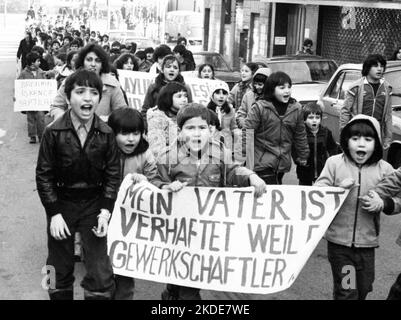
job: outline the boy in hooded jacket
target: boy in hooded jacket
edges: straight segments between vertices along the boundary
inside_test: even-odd
[[[371,292],[374,279],[375,250],[379,245],[379,235],[380,213],[373,215],[363,208],[362,197],[380,181],[386,176],[391,174],[394,170],[392,166],[382,159],[383,153],[380,126],[375,118],[364,115],[357,115],[345,126],[341,133],[340,141],[343,153],[330,157],[327,161],[320,176],[314,186],[336,186],[350,189],[348,196],[327,230],[325,237],[328,242],[328,257],[332,270],[334,286],[333,297],[337,300],[364,300],[369,292]],[[347,280],[352,274],[351,283]]]

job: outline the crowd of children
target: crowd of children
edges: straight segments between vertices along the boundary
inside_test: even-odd
[[[330,131],[321,124],[323,111],[318,103],[303,106],[291,97],[292,80],[285,72],[274,72],[250,62],[242,65],[241,80],[231,91],[225,82],[217,80],[210,91],[210,102],[206,105],[192,103],[191,91],[180,72],[192,68],[191,55],[179,46],[176,51],[162,45],[153,50],[135,52],[132,48],[113,60],[102,45],[90,42],[85,46],[78,40],[65,43],[67,55],[63,56],[54,40],[46,57],[33,50],[23,58],[26,65],[19,78],[39,79],[49,75],[40,68],[43,57],[49,66],[54,58],[60,88],[51,109],[52,123],[45,128],[42,113],[28,112],[28,133],[32,142],[38,137],[41,142],[36,171],[37,188],[47,215],[48,247],[48,264],[56,266],[56,288],[49,291],[50,299],[73,299],[74,233],[80,232],[85,259],[86,274],[82,283],[86,299],[133,299],[135,279],[114,275],[107,254],[106,236],[108,224],[119,185],[128,173],[134,182],[146,180],[161,188],[176,192],[187,186],[254,186],[256,196],[261,196],[267,184],[282,184],[284,174],[289,172],[294,161],[300,185],[335,186],[351,189],[348,197],[327,231],[328,257],[332,269],[334,299],[364,299],[371,290],[374,279],[374,251],[378,246],[380,211],[393,215],[401,208],[397,196],[401,184],[400,171],[395,171],[382,157],[391,140],[391,123],[388,119],[388,107],[391,103],[388,84],[379,77],[386,65],[379,56],[368,57],[362,72],[363,78],[347,92],[346,103],[342,112],[340,146],[335,141]],[[155,80],[148,89],[141,112],[128,108],[126,97],[116,77],[119,69],[155,72]],[[168,284],[161,299],[201,299],[199,289]],[[345,265],[352,265],[357,271],[357,288],[344,288],[342,270]],[[198,78],[215,79],[213,66],[209,64],[198,66]],[[361,93],[371,88],[371,96],[381,95],[376,109],[367,95]],[[396,298],[400,283],[392,287],[392,296]],[[236,157],[243,150],[246,143],[246,158]],[[252,141],[248,140],[248,132],[253,132]],[[78,44],[79,51],[70,48]],[[149,64],[149,55],[155,62]]]

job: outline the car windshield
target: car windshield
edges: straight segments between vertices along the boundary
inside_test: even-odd
[[[294,84],[314,82],[328,82],[336,70],[336,65],[330,61],[323,61],[297,61],[275,62],[270,62],[268,63],[273,72],[281,71],[286,73],[290,76],[292,81]]]
[[[223,60],[221,56],[217,55],[213,55],[209,54],[205,55],[199,54],[193,54],[194,59],[196,64],[196,66],[206,63],[210,64],[214,67],[215,71],[231,71],[226,62]]]

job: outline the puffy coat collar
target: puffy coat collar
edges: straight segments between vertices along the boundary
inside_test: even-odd
[[[267,100],[262,99],[255,102],[258,104],[263,108],[269,109],[273,112],[278,116],[279,116],[276,109],[271,101],[267,101]],[[296,100],[292,100],[288,105],[286,112],[283,117],[284,117],[293,112],[297,110],[301,107],[299,103]]]
[[[63,114],[63,116],[56,120],[51,126],[52,130],[62,131],[63,130],[67,130],[71,129],[74,130],[74,127],[71,118],[70,114],[71,110],[69,110]],[[95,113],[93,121],[93,125],[92,125],[95,130],[105,133],[110,133],[113,131],[112,130],[107,124],[100,120],[100,119]]]

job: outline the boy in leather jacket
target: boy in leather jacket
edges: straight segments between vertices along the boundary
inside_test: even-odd
[[[119,183],[120,162],[117,147],[112,129],[94,113],[101,99],[103,83],[94,72],[81,70],[68,77],[66,81],[65,90],[71,109],[45,129],[40,148],[36,170],[36,180],[38,192],[47,216],[48,252],[47,264],[55,269],[55,286],[49,289],[50,300],[73,300],[74,240],[73,234],[77,231],[81,233],[83,248],[85,255],[85,267],[87,272],[81,284],[84,289],[84,297],[89,300],[113,298],[115,287],[112,267],[107,252],[107,234],[108,224],[117,194]]]

